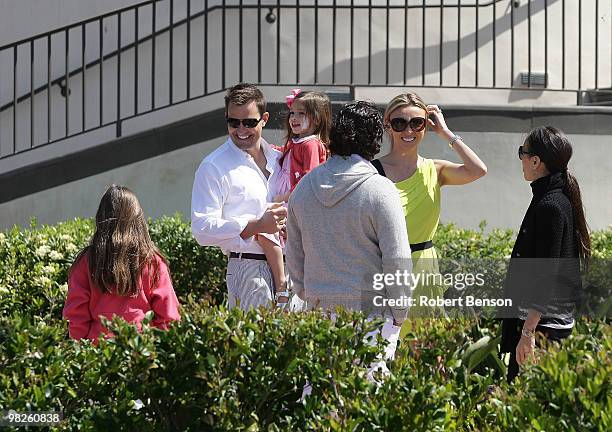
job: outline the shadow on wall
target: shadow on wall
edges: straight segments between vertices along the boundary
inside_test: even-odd
[[[443,53],[457,53],[458,44],[457,40],[430,45],[426,47],[425,63],[424,68],[421,60],[422,48],[406,48],[406,58],[404,58],[404,48],[389,48],[389,62],[394,61],[397,65],[397,59],[404,60],[406,64],[406,81],[430,74],[438,73],[457,62],[457,56],[444,55],[441,66],[439,60],[439,53],[441,49]],[[493,22],[478,30],[478,45],[476,45],[476,33],[473,32],[460,38],[460,52],[459,59],[464,59],[492,41],[493,31]],[[379,68],[386,64],[386,51],[379,51],[372,55],[368,63],[368,56],[355,57],[352,62],[353,70],[355,74],[353,84],[366,84],[368,80],[368,68]],[[336,83],[344,82],[338,78],[338,72],[342,72],[348,83],[350,78],[351,59],[345,59],[335,63],[335,68],[331,64],[318,72],[319,82],[323,76],[331,77],[335,69]],[[510,10],[511,4],[509,3],[504,15],[495,22],[495,32],[498,37],[512,28]],[[528,7],[526,3],[515,9],[514,18],[515,27],[520,23],[528,20]],[[389,83],[397,83],[404,82],[403,68],[393,69],[389,68]],[[531,12],[532,16],[544,10],[544,1],[531,4]],[[508,87],[519,84],[518,77],[510,77]],[[314,74],[309,74],[304,82],[314,82]],[[549,0],[548,6],[554,3],[559,0]],[[415,59],[414,63],[408,59]],[[455,79],[453,84],[458,84]],[[366,71],[359,74],[358,71]],[[472,72],[475,72],[472,66]],[[358,81],[361,77],[362,81]],[[435,84],[439,84],[438,80]]]

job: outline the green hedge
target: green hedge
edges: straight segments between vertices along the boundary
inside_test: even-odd
[[[217,249],[199,247],[191,237],[189,225],[177,215],[150,222],[152,237],[169,259],[174,283],[182,304],[182,320],[166,332],[147,328],[142,333],[119,321],[108,323],[116,336],[97,345],[67,339],[67,325],[61,318],[68,269],[77,251],[86,244],[92,232],[91,220],[77,220],[50,226],[0,233],[0,394],[0,410],[62,410],[66,418],[60,429],[71,430],[382,430],[432,431],[437,430],[610,430],[612,410],[610,325],[603,321],[580,320],[575,331],[560,350],[553,346],[537,365],[528,367],[511,387],[499,376],[505,367],[496,360],[498,324],[492,320],[445,319],[414,322],[398,351],[398,358],[389,364],[392,374],[378,387],[367,381],[365,368],[382,348],[368,346],[362,337],[376,325],[355,314],[341,313],[335,324],[316,313],[287,314],[280,311],[228,311],[223,307],[225,259]],[[447,224],[441,227],[435,241],[441,256],[453,259],[475,256],[508,257],[514,236],[509,230],[462,230]],[[612,229],[593,234],[594,257],[612,258]],[[313,394],[304,403],[298,402],[305,380],[313,384]],[[136,399],[145,402],[138,410]]]
[[[78,219],[51,226],[33,227],[29,229],[13,229],[0,234],[0,260],[3,264],[0,268],[0,314],[16,312],[39,316],[49,314],[59,320],[67,288],[67,272],[75,256],[87,243],[92,235],[93,225],[90,219]],[[175,289],[180,300],[192,294],[197,298],[207,299],[213,304],[222,304],[225,297],[225,275],[226,259],[217,248],[199,246],[192,237],[189,224],[177,215],[150,221],[150,230],[153,240],[168,258]],[[514,240],[514,233],[510,230],[494,230],[486,234],[483,223],[480,230],[460,229],[451,224],[440,226],[435,241],[440,256],[448,263],[461,261],[474,267],[482,264],[481,257],[500,261],[509,257]],[[595,267],[592,286],[597,302],[609,291],[609,265],[601,259],[600,265]],[[600,258],[612,258],[612,229],[593,233],[593,256]],[[503,279],[503,268],[497,268],[496,283]]]
[[[422,321],[415,323],[400,349],[397,360],[389,364],[392,373],[379,388],[367,381],[365,366],[381,351],[363,342],[363,336],[376,325],[353,314],[341,313],[335,324],[315,313],[289,314],[278,311],[251,311],[246,313],[193,302],[186,305],[182,320],[166,332],[147,328],[139,334],[134,327],[117,321],[109,325],[116,336],[97,345],[67,340],[65,326],[38,318],[18,316],[0,318],[0,409],[64,411],[63,430],[324,430],[335,431],[408,430],[412,431],[481,430],[493,431],[522,430],[610,431],[612,408],[610,381],[612,375],[610,325],[583,321],[561,350],[553,346],[537,365],[529,367],[511,387],[487,368],[479,374],[469,372],[462,360],[470,343],[497,330],[478,327],[475,322],[463,320]],[[297,401],[307,379],[313,386],[312,395],[303,403]],[[144,401],[144,406],[137,410],[136,400]]]

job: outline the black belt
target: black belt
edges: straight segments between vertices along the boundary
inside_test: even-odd
[[[411,252],[414,252],[423,250],[428,249],[433,247],[433,242],[430,240],[425,242],[414,244],[410,244]]]
[[[264,254],[246,253],[242,253],[230,252],[229,258],[234,258],[249,259],[260,260],[266,260],[266,256]]]

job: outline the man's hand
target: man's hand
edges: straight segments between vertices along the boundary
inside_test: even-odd
[[[281,203],[272,203],[262,216],[258,219],[251,220],[240,234],[243,240],[260,233],[266,233],[273,234],[285,228],[286,224],[287,210]]]

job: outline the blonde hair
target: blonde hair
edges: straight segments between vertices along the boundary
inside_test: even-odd
[[[399,108],[414,106],[420,108],[422,108],[427,115],[427,106],[423,100],[417,94],[412,92],[407,93],[401,94],[395,97],[390,101],[385,110],[383,119],[385,126],[389,125],[390,118],[390,114],[394,111]]]

